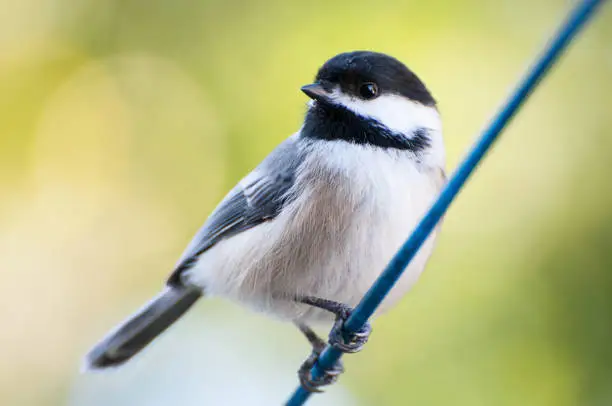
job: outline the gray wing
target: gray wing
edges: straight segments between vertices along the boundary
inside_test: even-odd
[[[294,182],[295,173],[302,160],[302,155],[298,149],[296,137],[291,137],[278,146],[261,164],[235,186],[214,211],[190,243],[174,271],[168,279],[168,285],[181,285],[181,274],[196,263],[200,255],[220,241],[275,218],[291,198],[289,191]]]

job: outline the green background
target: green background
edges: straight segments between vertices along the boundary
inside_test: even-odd
[[[278,404],[296,387],[295,371],[310,350],[294,328],[256,315],[221,300],[205,302],[135,361],[108,376],[79,373],[80,358],[107,330],[157,292],[187,242],[225,192],[276,145],[299,128],[307,100],[298,87],[311,81],[321,63],[337,53],[361,48],[390,53],[415,70],[437,97],[444,122],[449,171],[453,168],[573,3],[561,0],[288,2],[268,1],[0,0],[0,321],[0,405]],[[375,321],[370,343],[361,354],[347,358],[341,384],[316,399],[315,404],[382,405],[612,405],[612,159],[612,10],[604,9],[529,101],[446,217],[439,244],[423,278],[395,310]]]

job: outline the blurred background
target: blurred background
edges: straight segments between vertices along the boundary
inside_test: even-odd
[[[156,293],[192,235],[229,188],[301,124],[307,98],[298,90],[327,58],[345,50],[368,49],[391,53],[417,72],[437,97],[445,125],[449,169],[453,168],[574,1],[472,0],[303,2],[267,1],[0,0],[0,309],[0,405],[279,405],[297,385],[296,371],[310,349],[294,327],[269,320],[221,300],[205,301],[131,364],[106,374],[79,374],[81,357],[103,334]],[[612,11],[607,7],[575,43],[515,121],[446,217],[440,242],[424,276],[396,310],[374,321],[375,331],[365,352],[345,359],[347,370],[337,385],[312,401],[316,405],[612,405],[612,195],[610,176],[612,169]]]

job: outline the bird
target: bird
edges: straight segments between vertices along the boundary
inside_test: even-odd
[[[370,51],[352,51],[338,54],[325,62],[317,72],[314,82],[300,88],[309,98],[301,128],[281,143],[231,190],[211,214],[189,244],[171,272],[162,291],[142,308],[104,337],[85,357],[85,368],[94,370],[122,365],[138,353],[176,321],[200,299],[206,297],[221,297],[297,326],[311,344],[312,352],[297,372],[303,389],[314,393],[335,382],[344,369],[340,361],[320,377],[314,378],[310,370],[327,344],[347,353],[361,351],[372,330],[369,322],[360,330],[347,336],[343,330],[343,323],[433,202],[446,181],[444,145],[441,120],[436,101],[422,80],[403,63],[387,54]],[[421,274],[433,250],[439,230],[439,225],[420,249],[406,271],[383,302],[375,316],[387,311],[407,293]],[[313,324],[332,324],[328,341],[315,334]]]

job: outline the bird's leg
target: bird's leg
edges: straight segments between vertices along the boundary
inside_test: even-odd
[[[301,366],[298,371],[298,376],[302,387],[309,392],[314,393],[321,392],[320,387],[329,385],[335,383],[339,375],[345,371],[340,360],[337,362],[332,369],[326,370],[322,376],[316,379],[312,376],[311,371],[312,367],[314,366],[326,345],[326,343],[310,328],[301,322],[295,322],[296,325],[304,335],[312,346],[312,351],[310,355]]]
[[[345,333],[343,327],[344,323],[350,315],[353,309],[345,304],[325,299],[314,297],[306,296],[298,298],[299,302],[313,306],[333,313],[336,317],[334,324],[330,332],[329,339],[329,344],[333,347],[345,353],[354,353],[360,351],[368,339],[372,329],[369,321],[358,331],[354,333],[349,333],[345,340]]]

